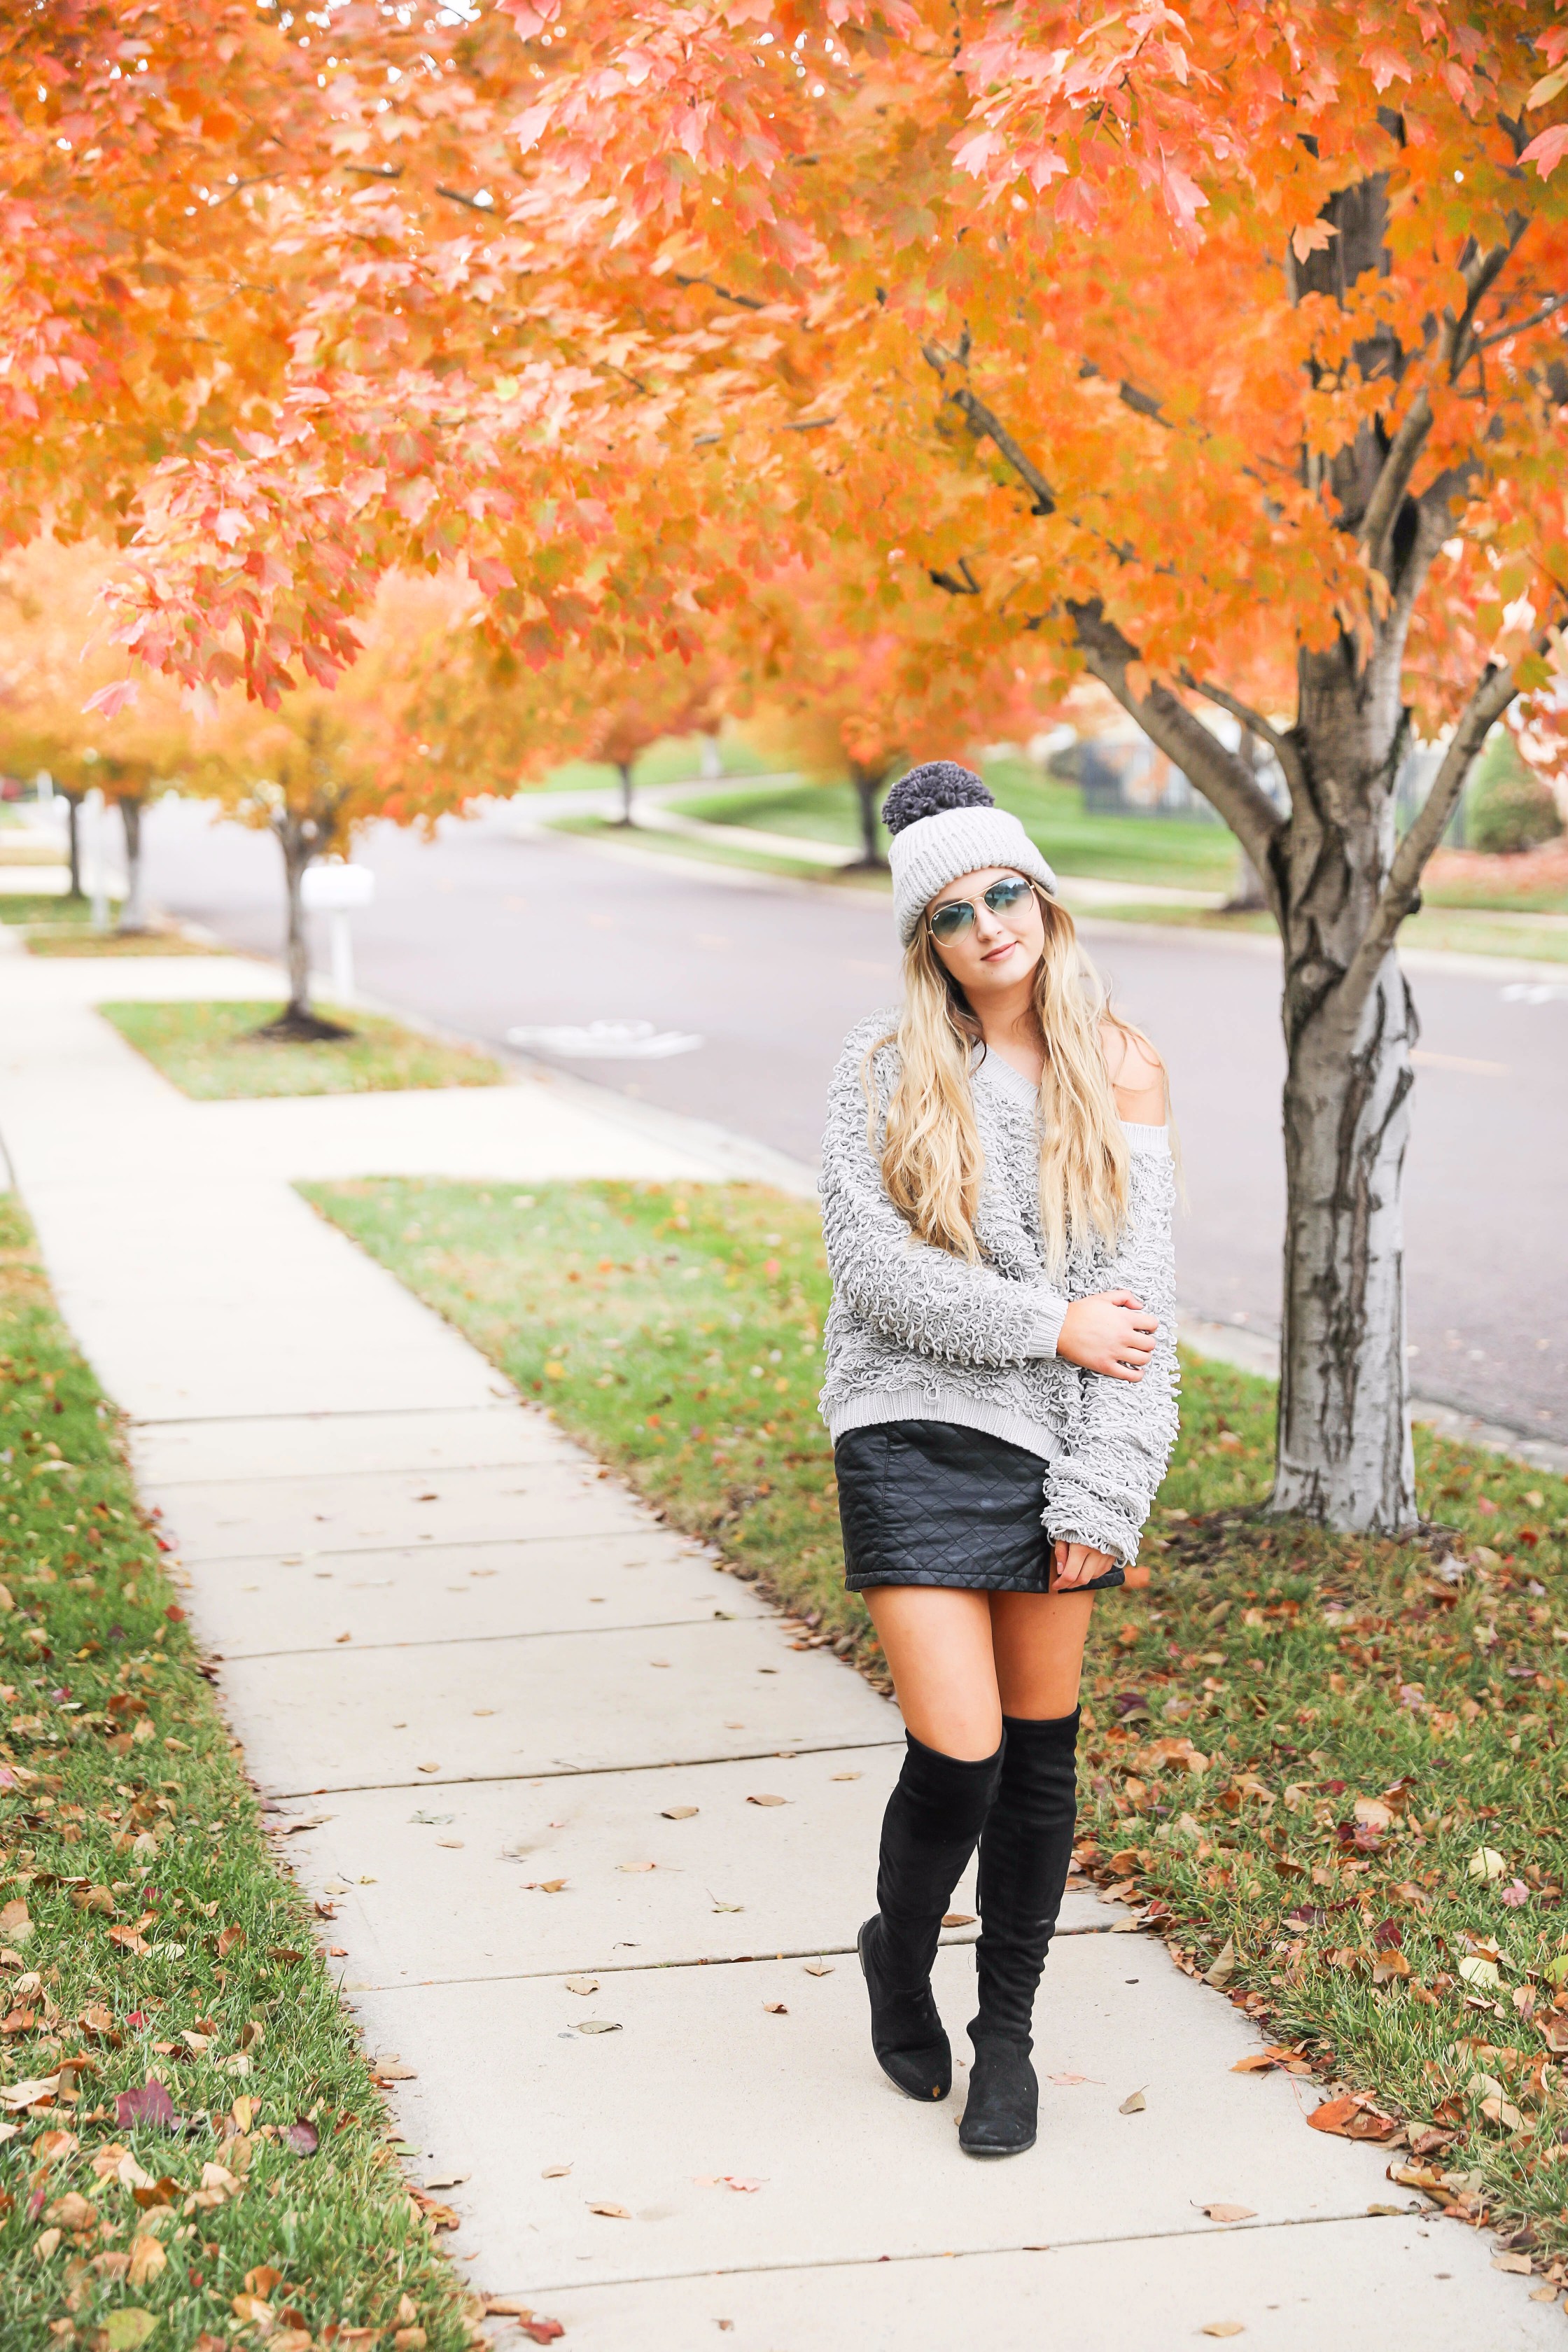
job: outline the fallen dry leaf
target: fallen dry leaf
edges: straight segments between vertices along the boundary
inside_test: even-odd
[[[1493,1849],[1481,1844],[1468,1861],[1467,1871],[1468,1876],[1480,1882],[1492,1882],[1506,1875],[1507,1865],[1502,1855]]]
[[[145,2127],[174,2129],[178,2123],[169,2092],[161,2081],[150,2080],[138,2088],[117,2095],[115,2122],[120,2126],[140,2126]]]
[[[663,1809],[662,1817],[673,1821],[678,1821],[695,1817],[700,1809],[694,1805],[679,1805]]]
[[[858,1770],[837,1772],[830,1778],[835,1781],[850,1781],[857,1780],[863,1775]]]
[[[788,1801],[780,1795],[764,1793],[748,1796],[747,1802],[761,1807],[772,1807],[784,1805]]]
[[[784,2015],[788,2013],[786,2003],[781,2000],[772,2000],[763,2002],[764,2011],[768,2013],[777,2015]]]
[[[819,1978],[834,1971],[835,1965],[819,1958],[805,1963],[805,1972]]]
[[[1198,2208],[1211,2220],[1218,2223],[1234,2223],[1256,2217],[1256,2210],[1238,2204],[1221,2201],[1203,2202]]]
[[[1234,1939],[1228,1937],[1208,1969],[1205,1973],[1204,1981],[1216,1990],[1223,1990],[1228,1983],[1237,1965],[1237,1955]]]
[[[45,2215],[46,2222],[58,2224],[68,2230],[79,2231],[95,2226],[98,2217],[96,2209],[78,2192],[71,2191],[49,2204]]]
[[[616,2203],[590,2200],[587,2207],[591,2213],[605,2218],[631,2219],[632,2215],[627,2208]]]
[[[655,1870],[656,1864],[651,1862],[625,1862],[617,1866],[621,1872],[628,1874],[647,1874]]]
[[[1129,2116],[1145,2111],[1147,2103],[1143,2090],[1134,2092],[1119,2105],[1118,2113],[1123,2116]]]
[[[945,1928],[954,1928],[976,1923],[976,1916],[954,1912],[944,1915],[941,1925]]]
[[[586,2035],[595,2035],[612,2032],[623,2030],[618,2021],[597,2020],[585,2020],[579,2021],[576,2031]]]
[[[132,2287],[141,2287],[158,2276],[167,2263],[167,2254],[156,2237],[139,2234],[132,2242],[127,2281]]]
[[[1244,2324],[1234,2320],[1223,2320],[1205,2324],[1198,2332],[1211,2337],[1229,2338],[1245,2332]]]
[[[1310,2126],[1322,2132],[1358,2140],[1380,2141],[1390,2137],[1397,2127],[1394,2119],[1374,2109],[1368,2097],[1346,2095],[1321,2103],[1307,2118]]]
[[[564,1979],[565,1989],[571,1993],[580,1996],[590,1996],[598,1990],[600,1981],[598,1978],[590,1976],[574,1976]]]
[[[544,2168],[540,2177],[548,2179],[563,2178],[569,2175],[574,2168],[569,2163]]]

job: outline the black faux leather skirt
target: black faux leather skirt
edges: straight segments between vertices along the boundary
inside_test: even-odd
[[[848,1590],[902,1585],[1046,1593],[1051,1590],[1052,1549],[1042,1524],[1045,1465],[1042,1458],[990,1433],[941,1421],[906,1420],[848,1430],[836,1442],[835,1457]],[[1079,1591],[1097,1591],[1124,1584],[1124,1570],[1119,1564]]]

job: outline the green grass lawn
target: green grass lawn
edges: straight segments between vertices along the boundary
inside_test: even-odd
[[[1568,922],[1558,924],[1528,916],[1425,907],[1403,924],[1398,936],[1401,946],[1438,951],[1568,963]],[[1265,911],[1238,914],[1131,900],[1086,910],[1099,919],[1223,931],[1240,931],[1277,938],[1273,919]]]
[[[629,843],[643,852],[733,866],[833,886],[839,878],[835,869],[823,867],[813,861],[761,854],[710,837],[694,837],[638,826],[627,829],[600,817],[578,815],[552,821],[552,830],[591,840]],[[862,887],[875,877],[861,876],[853,878]]]
[[[436,1041],[382,1016],[320,1007],[323,1017],[342,1021],[353,1034],[343,1040],[279,1044],[251,1034],[281,1010],[275,1003],[104,1003],[98,1009],[163,1076],[193,1099],[216,1099],[503,1084],[507,1072],[480,1052]]]
[[[276,1863],[124,1466],[114,1417],[56,1315],[21,1212],[0,1199],[0,1978],[5,1989],[0,2083],[0,2338],[9,2347],[90,2347],[93,2352],[209,2352],[230,2339],[300,2352],[355,2328],[363,2350],[457,2352],[476,2336],[476,2308],[443,2257],[402,2179],[380,2098],[315,1938],[331,1936],[330,1907],[309,1906]]]
[[[634,785],[654,786],[701,776],[701,740],[695,738],[663,740],[640,756],[634,764]],[[620,789],[619,770],[606,763],[574,760],[548,772],[542,788],[551,792]],[[726,738],[719,746],[724,775],[747,775],[767,772],[768,762],[742,740]]]
[[[1262,1516],[1272,1450],[1272,1384],[1200,1360],[1186,1367],[1181,1444],[1143,1547],[1153,1580],[1098,1608],[1086,1674],[1082,1854],[1092,1874],[1121,1886],[1192,1972],[1211,1974],[1289,2063],[1359,2105],[1340,2111],[1404,2173],[1390,2201],[1420,2186],[1463,2218],[1505,2224],[1539,2268],[1568,2250],[1568,1990],[1563,1735],[1568,1711],[1568,1482],[1416,1432],[1421,1502],[1432,1523],[1418,1541],[1348,1540]],[[878,1680],[883,1670],[860,1602],[844,1592],[830,1451],[814,1408],[827,1283],[814,1208],[757,1189],[592,1185],[510,1188],[389,1180],[306,1188],[310,1198],[686,1530],[710,1538],[799,1621],[803,1643],[832,1643]]]
[[[0,893],[0,923],[21,926],[41,922],[87,927],[91,918],[91,901],[86,897],[75,899],[63,896],[29,891]],[[110,901],[110,917],[118,916],[119,901]]]
[[[1236,869],[1236,849],[1229,835],[1217,825],[1187,820],[1085,815],[1078,787],[1056,782],[1022,758],[1001,757],[984,763],[984,777],[999,803],[1017,815],[1053,865],[1064,874],[1215,891],[1228,888]],[[714,822],[859,845],[858,799],[848,784],[802,784],[762,792],[699,791],[675,803],[679,813]]]

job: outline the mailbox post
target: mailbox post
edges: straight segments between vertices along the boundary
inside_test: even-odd
[[[330,918],[331,983],[335,1000],[346,1005],[353,998],[354,984],[353,947],[349,919],[351,911],[372,904],[374,895],[374,875],[370,867],[344,861],[331,860],[309,865],[300,879],[301,903],[308,912],[326,912]]]

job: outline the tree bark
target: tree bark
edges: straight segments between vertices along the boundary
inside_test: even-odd
[[[630,827],[634,824],[633,805],[633,769],[631,761],[622,761],[617,763],[622,793],[622,813],[617,822],[623,826]]]
[[[148,929],[144,901],[142,827],[144,803],[140,798],[123,797],[119,803],[124,836],[126,862],[126,892],[116,929],[120,935],[141,934]]]
[[[342,1038],[353,1034],[347,1027],[319,1016],[311,1007],[309,940],[301,885],[305,872],[330,836],[331,829],[310,816],[286,807],[274,817],[271,824],[283,854],[288,909],[286,958],[289,994],[285,1009],[274,1019],[255,1034],[272,1042],[308,1043]]]
[[[83,795],[79,793],[62,788],[62,793],[67,804],[68,819],[68,899],[80,902],[84,896],[81,884],[79,815]]]
[[[850,775],[857,795],[862,838],[862,852],[850,870],[886,870],[887,862],[881,852],[879,824],[878,797],[887,774],[886,768],[868,770],[853,761],[850,765]]]

